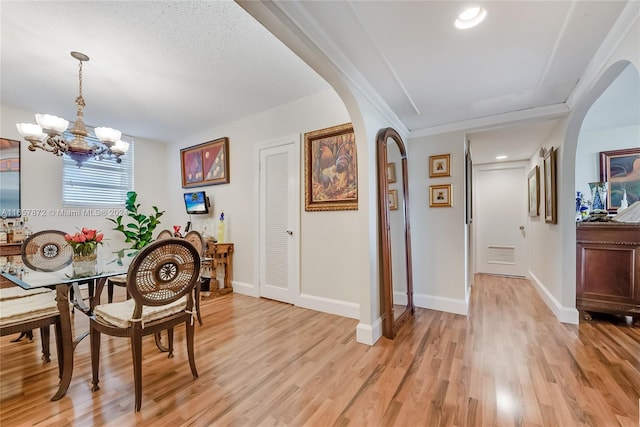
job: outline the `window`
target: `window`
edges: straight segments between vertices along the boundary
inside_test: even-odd
[[[122,135],[122,139],[130,143],[127,153],[121,157],[121,163],[117,163],[113,160],[98,160],[92,159],[84,162],[82,167],[78,167],[75,161],[67,156],[63,156],[63,206],[122,206],[126,201],[126,193],[133,190],[134,179],[134,145],[133,138]],[[100,142],[92,135],[86,136],[88,143],[96,143]],[[65,132],[64,137],[70,140],[73,136],[69,132]],[[93,128],[87,126],[87,130],[93,133]]]

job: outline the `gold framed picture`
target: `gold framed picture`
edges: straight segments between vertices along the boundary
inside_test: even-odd
[[[450,177],[450,154],[443,154],[439,155],[429,156],[429,178],[446,177]]]
[[[388,163],[387,166],[387,182],[390,183],[396,183],[396,172],[395,163]]]
[[[389,190],[389,206],[390,210],[398,210],[398,197],[396,188],[391,190]]]
[[[545,223],[557,224],[557,218],[556,181],[556,155],[557,150],[551,147],[545,155],[544,160],[544,178],[545,200]]]
[[[429,198],[430,202],[429,207],[452,207],[452,184],[447,184],[445,185],[432,185],[429,187],[430,191],[430,196]]]
[[[305,211],[358,210],[357,154],[356,149],[355,134],[351,123],[341,125],[306,133],[304,138],[305,180]]]
[[[540,193],[539,174],[539,166],[536,165],[531,171],[528,176],[528,213],[530,217],[535,217],[539,216],[539,197]]]

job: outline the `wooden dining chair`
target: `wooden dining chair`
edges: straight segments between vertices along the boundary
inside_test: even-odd
[[[116,286],[122,287],[126,287],[126,275],[122,275],[112,276],[107,279],[107,299],[109,303],[113,302],[114,288]],[[172,233],[169,230],[165,229],[160,232],[156,238],[156,240],[160,240],[172,237]],[[127,293],[127,299],[129,299],[129,295]]]
[[[169,336],[169,357],[173,357],[173,328],[180,323],[185,323],[187,350],[190,367],[194,379],[198,377],[195,363],[194,346],[193,292],[200,273],[200,256],[195,247],[184,239],[170,238],[156,241],[141,249],[128,268],[126,287],[132,299],[120,302],[100,305],[96,306],[90,320],[90,331],[93,391],[99,390],[99,362],[101,334],[130,338],[133,361],[135,400],[135,411],[140,411],[142,396],[142,336],[154,335],[167,329]]]
[[[191,230],[185,234],[184,239],[193,245],[203,259],[205,251],[206,248],[204,239],[201,233],[195,230]],[[200,298],[202,282],[202,278],[199,277],[195,287],[195,304],[199,325],[202,326],[203,324],[200,309]]]
[[[56,325],[56,339],[59,355],[59,329],[60,315],[55,300],[55,293],[52,289],[42,288],[27,291],[16,287],[2,290],[0,294],[0,321],[1,337],[14,333],[20,333],[20,337],[16,341],[24,336],[33,337],[32,330],[39,329],[42,343],[42,358],[45,363],[50,362],[50,325]],[[71,264],[73,257],[73,250],[64,239],[65,233],[57,230],[43,230],[33,234],[24,241],[21,250],[22,263],[33,271],[53,272],[57,271]]]
[[[55,325],[59,367],[62,361],[60,354],[60,315],[55,298],[55,291],[39,288],[31,290],[25,290],[17,286],[12,288],[0,289],[0,336],[4,336],[17,333],[22,337],[34,329],[40,329],[42,352],[42,360],[46,363],[50,363],[50,325]]]

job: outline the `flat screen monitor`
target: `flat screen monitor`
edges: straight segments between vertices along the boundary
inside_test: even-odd
[[[203,191],[195,191],[197,192],[184,193],[184,199],[186,210],[188,214],[209,214],[209,202],[205,192]]]

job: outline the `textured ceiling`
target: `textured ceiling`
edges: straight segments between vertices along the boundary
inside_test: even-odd
[[[185,134],[235,120],[329,88],[326,82],[235,3],[226,1],[168,2],[104,2],[96,1],[74,2],[25,2],[1,1],[1,84],[2,104],[38,112],[47,112],[71,119],[76,115],[74,101],[77,94],[77,62],[69,55],[69,51],[79,51],[90,57],[83,70],[86,123],[95,126],[110,126],[132,135],[168,142],[174,141]]]

